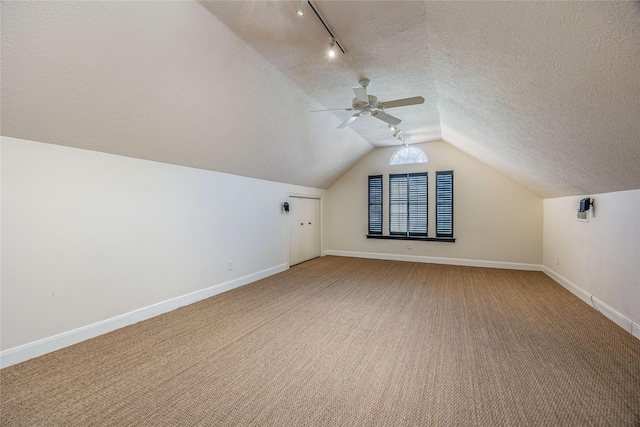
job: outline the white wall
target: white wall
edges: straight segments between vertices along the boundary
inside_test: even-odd
[[[486,265],[498,264],[507,267],[512,263],[519,268],[539,268],[542,261],[542,199],[518,184],[445,142],[440,141],[418,144],[426,153],[429,159],[427,164],[399,166],[389,166],[389,158],[398,147],[378,148],[368,155],[332,186],[328,189],[326,216],[331,227],[327,230],[325,246],[333,253],[383,256],[418,260],[422,257],[445,258],[454,263],[458,260],[465,260],[464,264],[474,265],[473,261],[482,261]],[[407,241],[367,239],[367,176],[374,174],[384,174],[383,185],[388,195],[388,174],[423,171],[429,173],[429,236],[435,236],[435,211],[434,206],[435,184],[435,170],[454,170],[454,225],[455,243],[429,242],[412,242],[409,250]],[[388,227],[388,201],[382,206],[385,212],[384,223]]]
[[[640,190],[609,193],[548,199],[544,199],[544,245],[543,252],[544,266],[547,272],[589,303],[592,295],[597,308],[630,332],[634,321],[636,329],[640,323]],[[595,217],[590,217],[588,222],[577,221],[576,214],[580,199],[591,196],[595,201]],[[631,331],[640,339],[640,328]]]
[[[1,178],[2,193],[1,320],[2,350],[11,349],[67,332],[221,284],[238,283],[287,268],[286,217],[280,209],[288,193],[324,195],[325,191],[215,172],[24,140],[2,137]],[[233,270],[227,270],[228,260],[233,260]]]
[[[542,200],[515,183],[443,142],[420,144],[430,158],[427,168],[432,196],[435,170],[455,170],[455,243],[415,242],[409,250],[406,241],[367,240],[367,175],[385,173],[385,187],[388,172],[425,170],[423,166],[388,167],[388,159],[395,148],[378,148],[326,191],[12,138],[1,137],[1,278],[0,327],[2,358],[13,351],[139,311],[193,294],[199,297],[212,289],[223,290],[287,268],[287,218],[279,208],[289,193],[323,196],[323,249],[337,252],[475,260],[518,265],[538,265],[544,262],[545,271],[584,298],[592,294],[602,310],[617,313],[620,326],[640,322],[640,190],[595,195],[597,216],[585,224],[574,219],[580,196]],[[433,235],[434,211],[430,209],[430,234]],[[542,207],[544,203],[544,246],[542,242]],[[226,270],[230,259],[235,269]]]

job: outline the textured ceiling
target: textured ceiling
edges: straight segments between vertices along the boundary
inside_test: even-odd
[[[443,138],[546,197],[605,192],[640,188],[640,3],[636,2],[449,2],[428,3],[427,24],[429,36],[429,53],[433,66]]]
[[[333,116],[310,116],[307,111],[323,107],[227,28],[197,2],[107,2],[93,1],[71,2],[17,2],[2,2],[2,131],[3,135],[282,182],[314,187],[326,188],[374,147],[351,129],[335,129],[341,121]]]
[[[345,129],[335,129],[350,113],[345,111],[313,113],[309,110],[350,106],[354,87],[362,76],[371,80],[368,92],[383,101],[420,95],[426,99],[424,104],[387,110],[402,120],[400,126],[411,143],[443,139],[500,171],[543,197],[595,193],[640,188],[640,2],[556,2],[313,1],[347,52],[329,61],[325,56],[329,35],[309,9],[304,18],[295,14],[299,1],[194,2],[2,2],[2,134],[77,147],[291,183],[326,188],[375,146],[397,145],[383,121],[364,116]]]
[[[330,1],[312,2],[347,53],[343,56],[340,52],[333,61],[326,56],[331,37],[309,7],[305,16],[300,18],[295,12],[301,1],[284,2],[246,1],[235,2],[219,1],[202,1],[204,6],[301,88],[328,108],[350,108],[354,94],[352,89],[362,77],[372,81],[367,91],[382,101],[419,96],[425,97],[425,104],[393,108],[386,111],[403,121],[398,127],[406,133],[408,144],[441,139],[437,99],[427,54],[427,34],[425,30],[425,10],[422,2],[408,1],[387,2],[383,1]],[[375,146],[398,145],[384,122],[371,117],[364,117],[355,121],[350,127]],[[341,122],[351,116],[352,112],[342,111],[334,113],[313,113],[317,115],[335,114]]]

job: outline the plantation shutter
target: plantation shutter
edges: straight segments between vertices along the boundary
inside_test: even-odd
[[[453,237],[453,171],[438,171],[436,174],[436,237]]]
[[[411,236],[427,236],[427,191],[427,173],[420,173],[418,174],[409,174],[408,179],[408,187],[409,195],[408,204],[409,216],[408,214],[409,225],[408,234]]]
[[[390,174],[390,202],[390,206],[390,234],[395,235],[418,236],[427,236],[427,173],[402,174]]]
[[[369,180],[368,184],[369,192],[368,224],[368,234],[382,234],[382,175],[377,175],[375,176],[369,176]]]
[[[390,228],[389,230],[391,235],[398,234],[406,235],[407,229],[407,201],[408,197],[407,192],[407,174],[392,174],[389,181],[390,193],[389,201],[390,205],[389,212]]]

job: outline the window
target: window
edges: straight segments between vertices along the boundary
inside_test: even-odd
[[[453,171],[438,171],[436,174],[436,237],[453,237]]]
[[[373,235],[382,235],[382,218],[383,214],[382,209],[382,175],[377,175],[375,176],[369,176],[368,188],[369,192],[368,200],[369,204],[368,213],[368,234]]]
[[[391,174],[389,178],[389,222],[391,235],[418,236],[427,236],[428,225],[427,220],[427,172],[422,173],[400,174]]]
[[[427,172],[415,173],[389,174],[389,190],[384,189],[383,184],[384,175],[368,175],[368,229],[367,238],[378,239],[412,240],[446,242],[452,243],[456,241],[453,232],[453,171],[435,171],[435,193],[430,202],[435,208],[435,228],[432,224],[432,234],[435,230],[435,237],[428,237],[428,207],[429,203],[428,180]],[[388,199],[389,205],[389,214],[385,213],[383,207],[383,201]],[[384,221],[388,221],[388,228],[384,225]]]
[[[399,165],[420,163],[424,163],[428,162],[427,156],[424,151],[417,147],[409,146],[405,146],[395,151],[390,160],[389,165]]]

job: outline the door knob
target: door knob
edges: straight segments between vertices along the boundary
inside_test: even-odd
[[[304,223],[301,223],[301,225],[304,225]]]

